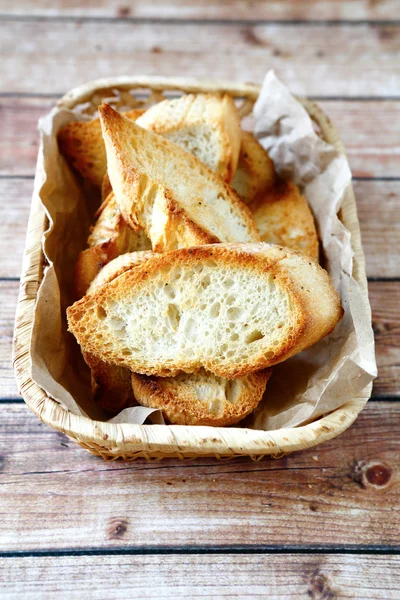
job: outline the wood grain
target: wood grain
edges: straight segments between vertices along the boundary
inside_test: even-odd
[[[375,282],[369,284],[370,300],[372,308],[377,360],[378,366],[378,376],[374,386],[374,395],[391,395],[400,396],[400,299],[399,295],[400,289],[400,282]]]
[[[352,172],[354,177],[400,177],[400,101],[383,101],[379,102],[369,101],[317,101],[322,109],[331,119],[337,129],[344,144]]]
[[[276,460],[266,459],[258,463],[242,458],[223,463],[213,459],[201,459],[183,463],[178,460],[149,463],[141,459],[130,463],[106,462],[89,454],[64,436],[44,425],[23,404],[3,405],[0,426],[1,463],[0,484],[0,551],[63,548],[112,548],[157,546],[280,545],[352,545],[357,544],[398,545],[400,541],[400,476],[399,451],[400,402],[369,403],[353,426],[337,439],[317,447]]]
[[[121,600],[128,598],[143,599],[179,599],[215,598],[242,599],[271,598],[275,600],[352,598],[361,600],[398,599],[400,556],[296,555],[233,555],[209,556],[198,555],[116,556],[43,557],[3,558],[0,564],[0,572],[3,576],[0,588],[3,600],[19,600],[24,597],[33,600],[79,600],[86,595],[92,600],[102,600],[106,598]]]
[[[343,25],[273,24],[255,25],[188,23],[184,27],[175,23],[113,21],[12,19],[0,21],[0,92],[58,93],[91,79],[119,74],[138,73],[189,76],[204,78],[214,77],[237,81],[261,82],[267,70],[272,67],[294,93],[324,96],[339,95],[400,96],[400,65],[398,58],[400,43],[400,26],[360,24],[354,27]]]
[[[18,295],[19,282],[13,281],[0,281],[0,304],[1,308],[0,313],[0,398],[18,398],[19,396],[12,367],[12,342],[14,325],[15,313]]]
[[[354,189],[356,197],[364,251],[366,259],[366,270],[369,277],[391,278],[400,277],[400,264],[398,252],[400,245],[400,181],[354,181]]]
[[[29,213],[33,188],[33,179],[0,179],[0,238],[2,242],[0,245],[0,278],[20,277],[22,262]]]
[[[335,0],[268,0],[225,0],[219,3],[212,0],[197,0],[190,2],[186,0],[154,0],[150,2],[141,0],[131,3],[118,0],[101,0],[97,2],[79,2],[75,0],[41,0],[39,4],[28,0],[20,0],[16,3],[11,3],[7,0],[0,0],[0,12],[4,15],[64,16],[125,18],[188,19],[205,19],[284,20],[310,20],[331,19],[338,20],[377,19],[394,20],[400,18],[400,12],[397,0],[380,0],[376,2],[369,0],[348,0],[342,3]]]
[[[400,101],[322,101],[317,102],[331,119],[340,133],[345,146],[354,177],[400,177]],[[35,168],[39,138],[36,121],[50,110],[58,97],[46,98],[35,97],[31,98],[2,97],[0,101],[0,115],[2,122],[2,135],[0,141],[0,175],[33,175]]]

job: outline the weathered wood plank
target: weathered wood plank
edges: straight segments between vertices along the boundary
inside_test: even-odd
[[[400,181],[371,181],[354,181],[354,183],[362,234],[363,244],[367,262],[367,274],[371,277],[400,277],[400,262],[396,253],[396,248],[400,247],[400,221],[398,217],[400,213]],[[0,246],[0,277],[19,277],[20,271],[33,185],[33,179],[14,179],[0,179],[0,238],[4,241]]]
[[[400,396],[400,326],[400,282],[370,282],[369,289],[373,315],[373,324],[375,333],[376,351],[379,375],[375,382],[373,394],[375,397],[384,396]],[[0,304],[2,308],[0,312],[0,398],[16,398],[18,394],[11,364],[12,335],[13,331],[15,310],[18,294],[18,281],[0,281]]]
[[[33,188],[33,179],[0,179],[0,238],[2,242],[0,245],[0,277],[19,277],[21,272],[22,260],[24,249],[27,225]]]
[[[362,241],[366,259],[366,269],[368,277],[400,277],[400,265],[398,249],[400,245],[400,181],[355,181],[354,186],[362,237]]]
[[[0,550],[6,551],[35,549],[92,548],[199,545],[349,545],[359,544],[398,545],[400,541],[400,475],[399,452],[400,402],[379,402],[368,405],[351,428],[340,437],[320,446],[275,460],[268,459],[256,464],[245,458],[222,463],[210,458],[182,463],[176,459],[153,464],[140,460],[129,463],[118,462],[108,463],[89,454],[72,442],[43,424],[21,404],[1,406],[0,436],[2,451],[2,469],[0,476]],[[14,510],[18,497],[18,512]]]
[[[0,304],[1,308],[0,313],[0,398],[14,398],[19,397],[12,367],[12,343],[15,314],[19,286],[19,282],[13,281],[0,281]]]
[[[318,103],[330,117],[340,133],[346,149],[354,176],[361,177],[400,176],[400,101],[322,101]],[[4,97],[0,100],[0,115],[2,122],[2,136],[0,140],[0,175],[32,175],[35,168],[39,138],[37,130],[37,122],[39,117],[47,113],[55,103],[57,98],[28,98]]]
[[[117,556],[43,557],[3,558],[0,564],[0,572],[3,576],[0,588],[3,600],[19,600],[23,598],[46,600],[73,600],[82,598],[87,593],[92,600],[108,599],[121,600],[131,596],[136,599],[219,598],[239,599],[272,598],[277,600],[347,598],[363,600],[386,599],[397,599],[400,582],[400,556],[306,555],[245,555],[235,554],[210,556],[199,555]]]
[[[398,177],[400,173],[400,101],[384,101],[380,102],[362,101],[318,101],[318,103],[331,119],[338,131],[345,146],[350,165],[354,177]]]
[[[0,53],[3,59],[0,66],[0,91],[57,93],[90,79],[124,73],[139,73],[190,76],[205,78],[213,77],[239,81],[260,82],[268,68],[273,68],[295,93],[310,95],[358,95],[395,96],[400,94],[400,67],[398,59],[400,44],[400,26],[363,24],[353,27],[345,25],[309,25],[277,24],[255,25],[188,23],[183,27],[175,23],[146,22],[69,20],[65,21],[15,19],[0,22]]]
[[[372,316],[375,335],[376,352],[378,367],[378,377],[374,385],[374,395],[391,395],[400,396],[400,282],[370,282],[369,287],[370,298],[372,309]]]
[[[96,3],[71,0],[43,0],[39,3],[34,3],[29,0],[21,0],[13,4],[5,0],[0,0],[0,11],[2,15],[41,16],[58,16],[127,18],[186,19],[198,19],[291,20],[340,20],[377,19],[394,20],[400,18],[400,10],[396,0],[381,0],[374,2],[367,0],[352,0],[344,2],[333,0],[288,0],[284,2],[277,0],[226,0],[222,3],[211,0],[197,0],[190,2],[183,0],[156,0],[149,2],[141,0],[131,4],[122,3],[118,0],[102,0]]]
[[[25,98],[2,97],[0,101],[0,116],[2,124],[2,135],[0,141],[0,175],[34,175],[39,145],[38,119],[48,113],[58,98],[37,98],[33,99]]]

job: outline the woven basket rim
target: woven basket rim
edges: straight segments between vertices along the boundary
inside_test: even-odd
[[[65,434],[93,453],[107,458],[143,456],[147,458],[169,456],[179,457],[208,456],[225,457],[247,455],[254,457],[269,454],[276,455],[310,447],[337,436],[352,424],[371,395],[372,383],[368,384],[357,397],[349,400],[343,406],[315,421],[303,426],[269,431],[230,427],[225,428],[196,426],[116,424],[91,420],[87,417],[73,414],[47,395],[31,378],[29,347],[32,329],[33,313],[40,282],[42,258],[42,235],[46,226],[46,216],[37,192],[34,191],[28,227],[14,333],[13,363],[19,391],[29,407],[42,421]],[[183,92],[228,92],[235,97],[256,101],[261,86],[220,81],[202,81],[185,78],[137,76],[133,77],[118,77],[91,81],[71,90],[58,101],[57,107],[71,108],[90,99],[95,92],[116,88],[122,90],[145,88],[155,91],[176,90]],[[351,234],[355,263],[353,275],[360,287],[368,303],[367,282],[354,194],[351,184],[345,194],[340,216],[342,221]],[[297,98],[319,127],[325,140],[344,154],[344,149],[338,134],[329,119],[315,103],[303,98]]]

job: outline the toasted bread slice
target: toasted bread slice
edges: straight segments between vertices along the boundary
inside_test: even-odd
[[[176,99],[163,101],[148,109],[144,115],[138,120],[137,124],[160,135],[193,154],[211,169],[230,184],[236,171],[239,155],[241,140],[240,118],[233,99],[227,94],[188,94]]]
[[[69,327],[84,351],[94,354],[103,360],[127,367],[138,373],[161,376],[173,376],[182,371],[192,373],[203,367],[221,377],[234,378],[277,364],[315,343],[332,331],[343,313],[338,296],[325,270],[305,256],[277,246],[261,244],[219,244],[178,250],[152,258],[143,264],[124,273],[92,294],[75,303],[67,312]]]
[[[98,289],[103,285],[113,280],[120,275],[128,270],[145,262],[156,254],[151,251],[137,251],[133,252],[129,252],[121,255],[113,260],[103,267],[93,280],[90,285],[87,292],[88,294],[92,293]]]
[[[265,370],[234,380],[225,380],[203,369],[197,374],[184,374],[171,378],[163,378],[149,377],[131,373],[128,369],[96,359],[92,373],[92,384],[95,397],[100,398],[103,408],[109,411],[124,406],[130,397],[127,383],[132,374],[132,385],[135,399],[143,406],[161,409],[165,417],[173,424],[224,426],[234,424],[253,411],[262,398],[271,370]],[[135,252],[122,255],[112,261],[103,268],[93,281],[88,291],[89,295],[126,271],[148,260],[155,255],[151,252]],[[93,363],[93,355],[89,355],[92,362],[88,362],[90,367]]]
[[[150,377],[132,373],[132,385],[134,396],[141,405],[151,408],[161,409],[165,418],[171,423],[183,425],[226,426],[235,424],[253,411],[261,400],[271,373],[268,369],[249,374],[239,379],[230,380],[221,378],[202,369],[196,374],[181,374],[174,377]]]
[[[242,131],[241,144],[238,167],[232,185],[242,199],[247,204],[251,202],[258,196],[273,186],[275,179],[275,171],[273,163],[268,154],[252,133]]]
[[[252,211],[263,242],[281,245],[303,253],[317,261],[319,257],[319,246],[318,237],[313,216],[307,201],[296,185],[290,182],[277,179],[275,185],[249,206]]]
[[[83,356],[91,371],[91,380],[93,397],[100,406],[108,412],[117,413],[127,406],[132,406],[134,402],[131,381],[131,373],[129,369],[105,362],[92,354],[83,352]],[[153,252],[139,251],[121,255],[106,265],[101,270],[91,283],[87,293],[91,293],[100,287],[105,283],[112,280],[128,269],[144,262],[153,256]]]
[[[102,136],[100,122],[97,118],[87,122],[79,121],[71,122],[64,126],[58,134],[58,142],[61,153],[66,157],[68,161],[82,176],[101,189],[104,176],[107,170],[107,164],[106,153]],[[133,109],[125,113],[126,117],[135,120],[144,113],[144,110],[138,109]]]
[[[119,114],[106,104],[99,108],[107,152],[108,172],[117,201],[125,221],[133,228],[142,225],[152,243],[153,250],[158,252],[207,243],[239,241],[258,241],[259,236],[251,213],[232,189],[198,159],[178,146],[149,131],[144,130],[132,121]]]
[[[110,181],[108,175],[108,173],[106,173],[102,181],[101,192],[101,197],[102,203],[107,199],[112,191],[112,189]]]
[[[84,359],[91,371],[91,384],[93,397],[97,404],[104,410],[110,413],[116,414],[125,408],[137,403],[135,402],[131,383],[131,373],[128,369],[115,365],[108,364],[92,354],[83,352]]]
[[[91,282],[103,266],[121,254],[134,251],[147,250],[151,248],[151,244],[143,229],[133,231],[125,222],[120,212],[112,191],[108,198],[103,204],[103,209],[89,236],[88,241],[89,248],[80,253],[74,272],[74,279],[76,296],[81,297],[85,294]]]

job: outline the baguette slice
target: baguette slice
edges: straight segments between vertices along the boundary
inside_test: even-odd
[[[238,167],[234,179],[231,186],[236,190],[243,201],[248,204],[254,200],[258,195],[266,191],[274,184],[275,178],[275,171],[273,163],[268,154],[252,133],[242,131],[241,144]],[[139,119],[144,119],[144,116]]]
[[[145,114],[138,119],[137,124],[145,129],[150,130],[172,142],[180,146],[185,150],[193,154],[227,182],[231,182],[236,171],[239,155],[241,140],[240,118],[233,99],[227,94],[186,94],[177,99],[163,101],[148,109]]]
[[[120,212],[112,191],[102,206],[103,209],[89,236],[88,241],[89,248],[80,253],[74,272],[75,295],[80,298],[85,294],[90,284],[104,265],[123,253],[150,249],[151,245],[143,229],[133,231],[125,222]]]
[[[122,214],[126,222],[134,229],[141,224],[150,239],[155,253],[179,248],[209,243],[243,241],[259,241],[259,236],[251,213],[232,189],[198,159],[178,146],[149,131],[144,130],[132,121],[119,114],[106,104],[99,108],[107,154],[109,178]]]
[[[249,206],[253,213],[262,241],[287,247],[293,250],[301,252],[315,260],[319,259],[319,243],[313,215],[307,201],[297,186],[290,182],[278,179],[272,188],[257,199]]]
[[[127,406],[132,406],[134,402],[131,380],[131,373],[129,369],[105,362],[92,354],[83,352],[84,359],[91,370],[91,381],[93,397],[100,406],[108,412],[117,413]],[[87,292],[91,293],[100,287],[105,283],[117,277],[126,270],[144,262],[153,256],[152,252],[139,251],[121,255],[112,261],[104,267],[93,280]]]
[[[279,363],[315,343],[332,331],[343,313],[338,296],[325,270],[302,255],[280,247],[261,243],[251,244],[214,245],[177,250],[152,259],[124,273],[92,294],[75,303],[67,312],[69,327],[84,351],[94,354],[103,360],[127,367],[137,373],[161,376],[173,376],[181,372],[195,373],[202,367],[221,377],[236,378]]]
[[[112,189],[110,181],[108,175],[108,173],[106,173],[103,178],[102,182],[101,191],[101,199],[102,203],[107,199],[112,191]]]
[[[86,179],[90,181],[100,189],[107,170],[107,164],[106,153],[102,136],[99,118],[93,120],[88,122],[77,121],[69,123],[62,128],[58,135],[58,142],[61,153],[65,156],[70,164]],[[144,113],[144,110],[138,109],[133,109],[125,113],[126,117],[135,120]]]
[[[84,359],[91,371],[91,384],[93,397],[96,403],[104,410],[110,413],[116,414],[125,408],[135,404],[131,381],[131,372],[127,368],[109,364],[92,354],[83,352]]]
[[[241,378],[230,380],[221,378],[202,369],[196,374],[181,374],[174,377],[153,377],[132,373],[132,385],[134,396],[141,405],[151,408],[161,409],[165,418],[171,423],[183,425],[226,426],[235,424],[253,411],[259,403],[262,397],[272,370],[268,369],[249,374]]]
[[[95,363],[91,354],[88,363],[92,368],[92,386],[94,395],[104,409],[118,411],[127,404],[133,389],[134,398],[143,406],[161,409],[164,415],[171,423],[193,425],[225,426],[235,424],[254,410],[262,398],[271,370],[264,370],[247,375],[234,381],[223,379],[203,369],[197,374],[186,374],[178,375],[174,378],[161,378],[132,374],[128,369],[104,362],[98,359]],[[124,272],[139,265],[155,255],[151,252],[135,252],[122,255],[105,266],[93,281],[88,291],[90,293],[119,276]]]

